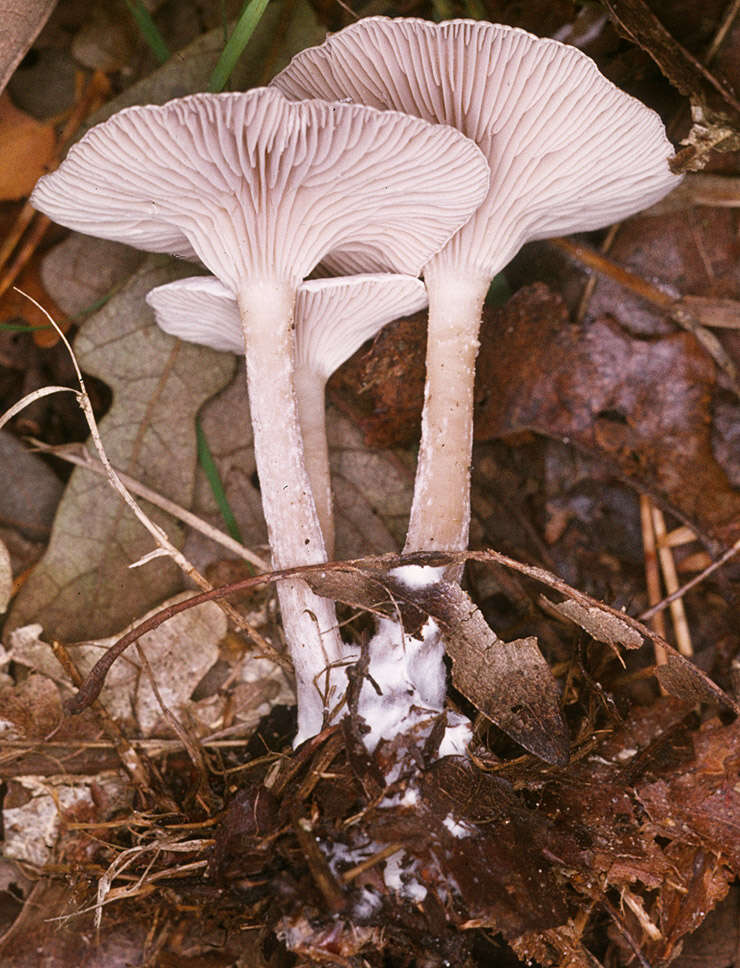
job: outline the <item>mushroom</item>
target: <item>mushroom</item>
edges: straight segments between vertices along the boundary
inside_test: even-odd
[[[364,342],[377,334],[388,322],[427,307],[427,298],[424,284],[416,277],[393,274],[374,274],[311,280],[298,286],[294,315],[296,330],[295,355],[295,381],[298,415],[303,441],[305,463],[318,514],[327,555],[333,557],[334,531],[328,449],[325,424],[325,389],[327,380]],[[146,297],[160,327],[169,334],[216,349],[244,355],[244,340],[237,301],[225,286],[213,277],[193,277],[154,288]]]
[[[478,149],[458,132],[394,113],[349,104],[291,103],[275,89],[257,89],[244,93],[192,95],[161,106],[130,107],[89,131],[71,150],[59,169],[39,180],[31,199],[34,206],[69,228],[154,251],[199,259],[236,297],[246,341],[246,365],[257,468],[274,565],[279,568],[327,560],[305,466],[293,384],[293,307],[297,285],[328,252],[359,239],[382,252],[394,270],[415,274],[468,218],[486,194],[489,168]],[[296,671],[299,721],[297,743],[322,728],[338,684],[335,669],[347,652],[337,629],[333,604],[313,594],[305,583],[292,578],[278,585],[285,634]]]
[[[659,116],[602,76],[593,61],[577,49],[549,39],[540,39],[518,28],[466,20],[435,24],[420,19],[366,18],[331,36],[323,45],[300,52],[271,83],[291,98],[340,98],[455,126],[478,144],[491,164],[489,195],[473,217],[423,270],[429,296],[427,370],[421,444],[405,551],[466,548],[469,534],[474,372],[482,307],[490,282],[527,241],[603,227],[651,205],[674,188],[680,180],[667,167],[672,151]],[[343,258],[342,270],[362,271],[363,261]]]

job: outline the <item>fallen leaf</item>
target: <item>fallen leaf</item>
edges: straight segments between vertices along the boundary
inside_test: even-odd
[[[31,451],[16,437],[4,430],[0,432],[0,464],[3,470],[3,486],[0,490],[0,521],[3,525],[12,527],[27,537],[39,541],[45,540],[49,535],[56,510],[63,492],[63,484],[46,463]]]
[[[426,599],[424,606],[440,625],[443,631],[446,649],[452,660],[452,680],[456,687],[487,717],[523,747],[549,763],[562,764],[568,762],[569,748],[568,732],[560,708],[560,692],[549,666],[540,652],[536,638],[529,637],[505,643],[489,628],[480,611],[457,584],[443,582],[432,600]]]
[[[716,721],[708,721],[692,737],[694,756],[691,763],[668,779],[660,779],[637,786],[637,794],[656,831],[670,837],[675,836],[677,826],[685,839],[692,836],[725,857],[736,873],[740,873],[740,840],[737,835],[737,820],[740,815],[740,723],[723,726]]]
[[[45,288],[63,312],[71,318],[90,311],[98,301],[110,295],[130,277],[142,263],[145,257],[141,251],[122,244],[76,233],[72,233],[69,237],[55,246],[44,255],[41,266],[41,279]]]
[[[355,607],[368,608],[395,616],[400,609],[406,633],[416,635],[430,616],[438,623],[453,664],[452,677],[455,687],[487,717],[519,744],[547,762],[562,764],[568,761],[568,732],[561,712],[558,686],[533,637],[505,643],[490,629],[476,605],[457,583],[439,582],[433,586],[411,590],[403,583],[384,572],[338,566],[306,578],[317,593]]]
[[[699,702],[718,703],[723,706],[732,708],[725,693],[704,673],[693,663],[685,657],[676,652],[668,652],[665,663],[657,666],[656,675],[662,687],[671,695],[689,702]]]
[[[41,740],[52,732],[60,723],[62,716],[62,706],[59,691],[53,681],[45,676],[33,674],[15,686],[0,688],[0,736],[4,741],[32,739]]]
[[[596,640],[612,646],[621,645],[629,649],[636,649],[641,647],[644,641],[643,637],[633,628],[610,613],[601,610],[595,607],[585,607],[571,600],[560,603],[549,603],[554,610],[585,630]]]
[[[56,0],[9,0],[3,7],[3,28],[0,34],[0,91],[2,91],[15,68],[32,44],[56,5]]]
[[[219,643],[227,631],[226,619],[218,605],[206,603],[175,615],[152,632],[142,635],[139,643],[145,654],[160,695],[166,707],[177,717],[190,708],[190,698],[197,685],[219,657]],[[150,679],[133,649],[125,659],[114,664],[106,680],[100,698],[108,713],[124,728],[138,731],[142,736],[169,735],[169,728],[163,721],[163,711]],[[13,659],[64,686],[68,696],[74,687],[48,644],[41,639],[41,625],[31,625],[12,631],[10,638]],[[82,677],[86,676],[100,657],[127,629],[111,637],[66,646]]]
[[[187,273],[186,266],[158,268],[154,258],[80,330],[75,345],[81,367],[112,385],[114,397],[111,409],[99,426],[111,463],[178,503],[188,505],[192,497],[195,463],[195,414],[203,402],[227,382],[233,371],[233,360],[164,335],[155,324],[143,298],[150,289]],[[179,589],[182,579],[174,563],[161,557],[133,570],[128,566],[153,549],[152,538],[103,478],[75,468],[59,508],[48,550],[16,598],[11,612],[10,628],[40,620],[49,634],[72,641],[110,635],[132,618]],[[166,529],[174,543],[182,543],[182,529],[164,513],[148,507],[151,518]]]
[[[29,194],[38,178],[47,171],[55,153],[56,137],[53,126],[39,121],[15,107],[6,92],[0,95],[0,200],[5,201],[23,198]]]
[[[505,307],[488,315],[482,332],[476,395],[476,436],[480,441],[529,429],[562,439],[598,456],[620,476],[640,490],[650,492],[696,530],[724,546],[734,543],[740,526],[740,497],[713,456],[711,433],[711,395],[714,385],[714,366],[692,336],[684,332],[651,339],[637,338],[606,316],[574,327],[562,299],[540,283],[519,291]]]
[[[9,781],[2,812],[5,840],[3,849],[5,856],[39,867],[43,866],[50,861],[65,819],[79,821],[106,820],[113,812],[129,807],[132,796],[132,789],[118,772],[85,777],[75,777],[72,783],[68,777],[47,777],[23,776]]]

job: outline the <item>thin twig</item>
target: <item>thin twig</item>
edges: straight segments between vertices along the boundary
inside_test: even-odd
[[[4,266],[30,225],[31,229],[16,257],[0,278],[0,297],[9,289],[33,254],[51,222],[48,217],[37,212],[27,200],[18,214],[14,224],[0,247],[0,267]],[[54,155],[49,165],[49,170],[56,168],[60,162],[63,153],[87,116],[100,105],[110,90],[110,84],[105,74],[97,70],[93,74],[81,98],[74,107],[66,124],[60,135]]]
[[[104,731],[109,737],[117,753],[122,764],[134,785],[143,793],[151,796],[152,792],[150,781],[150,771],[145,763],[107,711],[98,698],[92,706]],[[53,653],[74,685],[79,687],[82,682],[82,676],[62,643],[53,640],[51,647]]]
[[[648,495],[642,494],[640,498],[640,508],[647,590],[649,604],[653,605],[659,601],[662,595],[655,537],[652,515],[652,501]],[[663,638],[666,638],[665,618],[662,613],[656,613],[650,622],[651,628]],[[666,664],[667,656],[664,650],[658,646],[654,646],[656,665]]]
[[[667,532],[663,512],[653,504],[652,511],[653,523],[656,539],[658,554],[666,590],[670,594],[676,591],[679,586],[672,550],[665,541]],[[683,601],[679,598],[671,602],[670,607],[678,649],[683,656],[691,657],[694,653],[691,637]]]
[[[163,510],[236,555],[263,571],[269,570],[269,563],[228,535],[185,508],[170,500],[124,472],[116,469],[119,478],[131,492]],[[106,476],[106,472],[100,461],[91,455],[83,444],[60,445],[49,445],[32,437],[26,437],[36,451],[54,456],[99,475]]]
[[[383,572],[409,564],[419,564],[434,566],[461,564],[468,560],[498,564],[521,573],[556,590],[587,609],[595,608],[615,618],[659,646],[676,659],[687,661],[668,642],[637,619],[606,604],[576,589],[544,568],[527,564],[490,549],[485,551],[445,552],[420,552],[404,555],[391,554],[341,562],[331,562],[280,569],[238,581],[167,606],[139,624],[110,647],[93,668],[77,694],[64,705],[69,714],[79,714],[98,695],[104,684],[109,669],[125,650],[143,634],[156,628],[174,615],[207,601],[214,601],[238,592],[243,592],[267,584],[293,578],[309,579],[312,575],[319,581],[335,570],[367,575],[368,570]],[[704,675],[700,674],[706,688],[713,692],[716,698],[739,713],[740,706]]]
[[[647,621],[666,608],[674,601],[682,597],[691,589],[702,582],[740,552],[740,539],[739,539],[718,558],[697,575],[638,616],[641,621]]]

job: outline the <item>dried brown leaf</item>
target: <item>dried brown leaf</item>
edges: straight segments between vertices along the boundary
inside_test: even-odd
[[[594,639],[614,647],[621,645],[628,649],[637,649],[643,645],[644,639],[636,630],[610,613],[594,607],[585,607],[574,601],[570,600],[560,603],[550,603],[553,609],[589,633]]]
[[[2,91],[15,68],[28,50],[56,5],[56,0],[9,0],[3,7],[3,28],[0,32],[0,91]]]
[[[705,105],[719,94],[726,110],[740,115],[740,104],[730,88],[715,76],[675,39],[643,0],[603,0],[612,19],[629,39],[644,49],[657,64],[663,73],[683,94],[690,95],[698,103]]]
[[[727,696],[717,685],[688,659],[676,652],[669,652],[665,663],[656,667],[656,675],[662,687],[672,696],[690,702],[702,702],[727,704]]]
[[[38,178],[46,172],[56,150],[56,137],[53,125],[41,122],[14,107],[8,93],[0,94],[0,200],[4,201],[20,199],[29,194]]]
[[[75,343],[81,367],[112,385],[115,397],[110,411],[99,424],[110,462],[181,505],[191,501],[196,455],[194,416],[203,401],[227,382],[234,368],[231,358],[165,336],[155,325],[143,298],[150,289],[188,271],[183,268],[157,267],[157,260],[150,260],[117,295],[82,327]],[[162,557],[133,570],[128,566],[152,550],[152,538],[124,506],[107,481],[82,469],[74,470],[58,512],[49,548],[14,602],[9,621],[13,627],[40,620],[52,635],[74,641],[112,634],[126,622],[179,588],[182,578],[174,563]],[[151,518],[165,528],[177,544],[182,541],[180,527],[158,509],[150,509]]]
[[[430,615],[437,622],[443,634],[447,651],[453,662],[452,678],[455,685],[480,711],[523,747],[550,763],[566,763],[568,758],[568,733],[560,710],[558,686],[533,637],[505,643],[490,629],[478,608],[456,583],[440,582],[432,587],[414,590],[384,573],[338,567],[311,577],[308,581],[319,593],[356,607],[384,610],[393,616],[399,608],[408,634],[417,634]]]
[[[708,535],[723,546],[735,542],[740,529],[740,496],[715,458],[711,432],[711,396],[715,383],[715,367],[691,334],[681,333],[647,339],[634,335],[611,318],[621,304],[625,306],[625,321],[636,327],[643,308],[627,315],[633,305],[606,288],[601,296],[602,281],[596,294],[603,317],[573,326],[562,298],[539,283],[521,290],[501,309],[490,314],[482,331],[476,394],[476,437],[483,440],[529,430],[564,439],[590,453],[596,453],[613,471],[642,491],[651,492],[700,534]]]
[[[62,715],[62,705],[58,688],[53,681],[45,676],[33,674],[14,687],[10,686],[0,688],[0,737],[5,740],[32,739],[41,740],[59,725]]]
[[[176,715],[191,708],[190,697],[198,683],[219,657],[219,643],[226,633],[226,617],[214,603],[205,604],[180,613],[142,637],[139,646],[144,650],[160,696],[167,707]],[[114,665],[101,694],[101,699],[108,713],[122,726],[139,731],[144,736],[169,734],[162,708],[149,679],[134,651],[125,660]],[[34,625],[15,630],[10,636],[13,657],[16,662],[34,669],[71,688],[71,683],[50,648],[39,636],[40,626]],[[82,676],[86,675],[100,657],[120,636],[68,646],[68,651]]]
[[[134,792],[119,772],[111,772],[90,777],[46,777],[30,776],[18,777],[9,782],[2,813],[5,835],[4,852],[6,856],[40,867],[50,861],[65,820],[105,820],[110,813],[129,806]]]

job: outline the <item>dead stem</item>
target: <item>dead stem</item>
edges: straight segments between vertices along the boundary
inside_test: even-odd
[[[652,513],[652,502],[649,496],[645,494],[640,494],[640,511],[648,601],[651,606],[660,601],[662,594]],[[656,613],[649,624],[654,631],[663,638],[666,638],[666,631],[665,618],[662,613]],[[667,659],[666,653],[658,646],[654,646],[654,651],[656,664],[661,665],[666,663]]]

